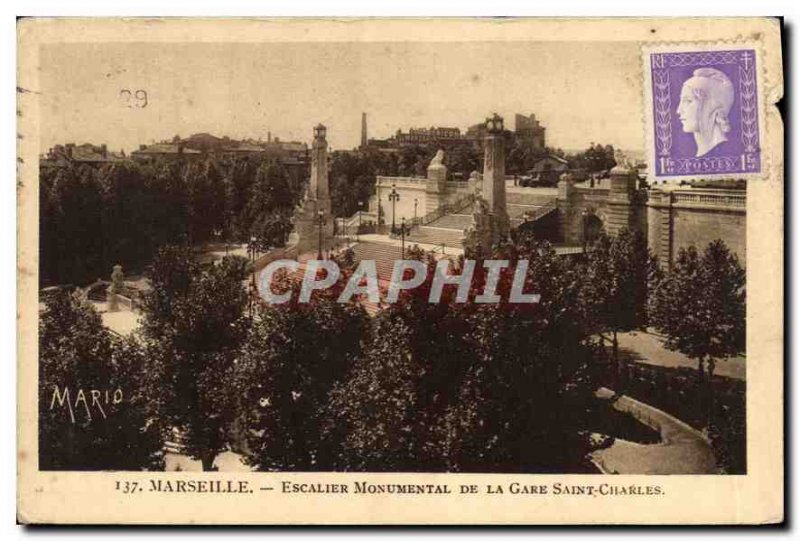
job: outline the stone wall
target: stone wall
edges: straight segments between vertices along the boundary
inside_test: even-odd
[[[674,261],[680,249],[693,245],[701,250],[710,242],[720,239],[738,256],[740,264],[745,268],[746,262],[746,193],[739,190],[702,190],[687,188],[651,189],[647,203],[648,227],[648,242],[651,249],[663,264]]]
[[[745,267],[746,245],[746,194],[740,190],[702,189],[671,187],[647,190],[637,189],[637,175],[622,166],[611,170],[608,186],[602,188],[579,185],[567,174],[559,181],[557,189],[548,194],[542,189],[506,187],[500,197],[513,205],[542,205],[555,199],[558,210],[557,242],[579,247],[584,241],[585,216],[595,216],[608,234],[615,235],[624,227],[640,231],[647,236],[649,247],[662,263],[674,261],[679,249],[694,245],[701,251],[712,240],[722,239]],[[414,199],[418,200],[416,215],[419,219],[430,211],[474,192],[476,179],[467,182],[447,181],[442,169],[430,168],[427,178],[407,177],[377,177],[376,193],[369,202],[369,214],[377,215],[378,199],[381,203],[384,224],[392,224],[391,202],[387,198],[393,187],[399,195],[395,208],[395,220],[398,225],[403,217],[409,222],[414,216]]]
[[[403,217],[410,222],[415,215],[414,200],[417,200],[416,217],[421,218],[426,214],[447,203],[451,203],[474,191],[473,185],[468,181],[447,181],[436,178],[432,179],[415,177],[394,177],[378,176],[376,180],[376,193],[370,199],[368,208],[370,216],[378,216],[378,204],[380,200],[382,221],[390,226],[392,219],[392,205],[388,197],[394,187],[400,197],[395,204],[395,220],[398,225]]]
[[[606,232],[614,236],[625,226],[646,234],[649,247],[662,263],[674,261],[679,249],[693,245],[702,251],[709,242],[722,239],[745,267],[746,252],[746,193],[740,190],[704,189],[673,187],[640,190],[636,188],[636,178],[621,167],[611,171],[610,188],[592,188],[577,185],[567,174],[559,181],[557,200],[562,241],[569,245],[580,245],[583,241],[584,230],[583,221],[585,215],[594,215],[601,221]]]
[[[583,186],[575,186],[575,182],[568,175],[559,180],[557,202],[560,223],[561,239],[567,245],[579,245],[583,243],[584,229],[584,213],[596,216],[603,224],[605,230],[613,229],[618,230],[630,212],[627,203],[622,197],[616,200],[617,204],[613,211],[613,217],[609,204],[611,190],[607,188],[591,188]]]

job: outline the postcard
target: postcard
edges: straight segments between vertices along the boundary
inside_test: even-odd
[[[782,22],[766,18],[492,19],[155,19],[21,18],[18,23],[18,521],[27,524],[306,525],[776,524],[784,521],[783,272],[784,168]]]

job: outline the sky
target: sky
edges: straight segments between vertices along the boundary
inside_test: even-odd
[[[266,140],[268,132],[285,140],[310,141],[314,124],[326,124],[331,148],[348,149],[360,144],[361,112],[367,112],[369,137],[386,138],[400,128],[440,126],[466,128],[496,111],[506,118],[506,127],[513,129],[513,113],[535,114],[547,129],[547,145],[567,149],[583,149],[593,141],[626,149],[643,148],[641,73],[638,46],[634,43],[530,42],[254,43],[119,43],[46,45],[41,48],[39,89],[42,147],[69,142],[107,144],[111,150],[134,150],[141,144],[199,132]],[[138,89],[147,92],[147,105],[133,97]]]

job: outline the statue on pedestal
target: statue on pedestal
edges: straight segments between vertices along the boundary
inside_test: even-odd
[[[121,265],[114,265],[111,277],[111,283],[107,292],[107,303],[109,312],[115,312],[119,311],[119,294],[121,294],[124,288],[124,275]]]
[[[475,192],[473,196],[473,202],[472,225],[465,231],[465,238],[463,243],[466,249],[479,252],[487,255],[491,248],[493,235],[492,226],[492,216],[489,210],[489,204],[483,196],[481,187],[478,183],[475,187]]]
[[[443,166],[444,154],[444,150],[439,149],[431,161],[428,167],[439,167]]]

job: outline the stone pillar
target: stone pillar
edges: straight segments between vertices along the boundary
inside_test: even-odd
[[[446,202],[446,193],[447,167],[443,164],[444,156],[444,151],[440,149],[436,154],[430,163],[427,169],[427,173],[425,201],[425,212],[428,213],[433,211]]]
[[[314,138],[311,151],[311,175],[309,185],[308,198],[318,202],[318,208],[330,213],[330,199],[328,181],[327,151],[326,130],[325,126],[321,124],[314,128]]]
[[[296,231],[298,235],[298,254],[317,252],[320,248],[320,243],[323,251],[333,244],[334,219],[331,213],[331,206],[328,177],[326,127],[320,124],[314,128],[314,138],[311,149],[311,173],[308,189],[304,200],[296,215]],[[319,221],[320,213],[323,219],[320,236],[320,225]]]
[[[486,120],[487,134],[484,140],[484,165],[482,195],[488,206],[489,213],[492,217],[493,230],[492,235],[493,243],[503,237],[507,237],[509,233],[509,221],[506,203],[505,168],[505,153],[503,119],[496,114]]]
[[[649,191],[647,206],[647,234],[648,248],[658,259],[660,266],[665,269],[670,266],[671,258],[672,233],[671,220],[671,199],[669,191],[654,188]]]
[[[608,204],[608,221],[606,227],[607,232],[612,236],[617,234],[624,228],[633,228],[634,212],[633,206],[636,189],[636,172],[624,166],[617,165],[610,172],[610,186]]]
[[[367,127],[367,113],[362,111],[362,120],[361,143],[361,147],[362,149],[366,148],[368,144]]]
[[[575,227],[576,221],[574,216],[576,212],[581,212],[576,208],[575,201],[575,181],[573,177],[569,172],[565,172],[560,177],[557,185],[558,193],[556,202],[558,209],[559,230],[561,239],[567,244],[577,244],[581,242],[582,236],[582,231]]]

